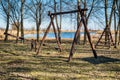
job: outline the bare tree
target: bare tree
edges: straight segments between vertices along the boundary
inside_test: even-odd
[[[30,3],[28,4],[26,4],[26,6],[29,10],[29,16],[35,21],[36,25],[37,37],[37,41],[39,41],[39,39],[40,27],[42,19],[42,0],[30,0]]]
[[[108,0],[105,0],[105,16],[106,26],[105,39],[105,43],[109,41],[109,37],[110,29],[111,26],[113,13],[114,13],[116,0],[113,0],[112,8],[111,9],[110,18],[108,20],[108,11],[107,13],[108,7]]]
[[[118,24],[117,29],[119,32],[118,44],[120,44],[120,0],[117,0],[116,3],[117,3],[118,13]]]
[[[6,14],[4,16],[6,20],[7,24],[6,26],[5,33],[8,33],[9,25],[10,20],[9,22],[10,18],[10,8],[11,10],[10,4],[10,0],[1,0],[1,4],[3,12],[3,14]],[[8,39],[8,35],[5,35],[4,41],[7,41]]]
[[[21,16],[21,37],[24,38],[24,29],[23,24],[24,12],[24,8],[25,0],[21,0],[21,12],[20,10]],[[22,40],[22,43],[24,43],[24,40]]]
[[[115,4],[114,7],[114,27],[115,37],[115,41],[114,48],[117,48],[117,43],[118,39],[117,41],[118,37],[118,29],[116,24],[117,20],[116,22],[116,16],[117,4],[116,4],[118,0],[116,0],[112,3]]]
[[[55,15],[57,29],[58,31],[58,39],[61,44],[61,35],[60,37],[61,31],[61,27],[62,19],[62,15],[60,15],[60,26],[58,23],[58,17],[56,16]],[[55,14],[57,11],[57,4],[56,0],[54,0],[54,10]],[[62,10],[62,0],[60,0],[60,13]]]
[[[80,13],[78,11],[77,16],[77,28],[79,26],[80,18]],[[80,31],[79,29],[79,33],[77,38],[75,42],[77,43],[75,44],[80,44]],[[77,7],[80,7],[80,4],[81,0],[77,0]]]
[[[10,6],[11,4],[11,12],[10,19],[12,23],[16,26],[17,30],[17,38],[18,36],[19,38],[20,25],[20,18],[21,14],[19,13],[21,13],[19,3],[21,3],[17,0],[13,0],[15,1],[11,1]],[[18,42],[18,38],[16,40],[16,44]]]
[[[115,38],[115,46],[113,47],[117,48],[117,36],[118,32],[116,24],[116,14],[115,10],[117,9],[114,9],[114,26]]]
[[[61,43],[61,38],[60,34],[61,34],[62,22],[62,15],[60,13],[60,26],[59,31],[59,35],[58,35],[60,43]],[[60,12],[62,12],[62,0],[60,0]]]
[[[57,6],[56,8],[57,4],[56,0],[54,0],[54,13],[58,12],[57,11]],[[59,31],[58,18],[56,14],[55,18],[56,20],[56,24],[58,32],[59,32]],[[59,35],[58,34],[58,36],[59,36]]]

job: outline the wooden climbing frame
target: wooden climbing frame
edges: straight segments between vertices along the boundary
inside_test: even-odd
[[[58,37],[56,33],[55,24],[54,26],[54,21],[53,21],[55,16],[62,14],[67,14],[79,12],[81,14],[81,18],[79,26],[78,26],[76,31],[75,34],[72,44],[69,56],[68,60],[69,62],[72,58],[74,50],[74,48],[76,44],[75,42],[77,37],[78,37],[79,31],[82,25],[82,23],[83,23],[85,30],[87,34],[88,39],[93,52],[95,58],[97,58],[97,54],[95,49],[91,41],[91,37],[88,29],[86,24],[86,20],[84,15],[84,11],[87,11],[87,9],[81,9],[78,5],[78,9],[76,10],[64,12],[61,12],[51,13],[49,10],[48,17],[49,15],[51,20],[49,25],[48,28],[47,28],[45,33],[42,39],[39,47],[37,51],[37,55],[38,55],[40,51],[46,37],[49,31],[51,26],[53,26],[55,36],[58,46],[61,52],[61,49],[62,51],[60,43],[58,39]]]
[[[96,49],[98,47],[96,46],[101,46],[111,48],[109,47],[114,46],[114,43],[111,32],[108,26],[107,24],[107,26],[102,33],[102,34],[97,42],[95,46]],[[105,41],[105,36],[109,37],[108,38],[107,37]],[[102,39],[104,36],[104,41],[102,41]],[[107,30],[108,34],[106,34],[106,32]]]

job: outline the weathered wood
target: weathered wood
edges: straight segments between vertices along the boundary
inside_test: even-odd
[[[102,34],[96,44],[95,47],[96,49],[96,47],[102,38],[105,32],[106,27],[103,32],[102,33]]]
[[[49,31],[51,26],[53,26],[53,28],[55,36],[58,46],[61,52],[61,46],[57,36],[57,34],[54,23],[53,21],[55,16],[50,15],[52,16],[50,16],[51,20],[51,21],[43,37],[38,49],[36,55],[38,55],[41,50],[42,46],[47,35]],[[49,13],[50,13],[50,12],[49,11]]]
[[[77,32],[76,30],[74,38],[72,44],[72,45],[69,56],[68,61],[68,62],[72,59],[75,46],[77,37],[78,37],[79,31],[82,25],[82,20],[80,20],[80,22],[77,28]]]
[[[106,46],[105,45],[109,44],[108,48],[109,47],[110,49],[110,46],[114,46],[114,43],[111,32],[110,30],[107,35],[108,37],[107,41],[103,41],[103,42],[100,40],[104,37],[102,36],[105,36],[105,33],[108,27],[106,27],[102,33],[102,34],[97,42],[95,46],[95,48],[100,45],[98,44],[102,42],[102,43],[106,44],[102,46]],[[111,43],[112,43],[112,44],[111,45]]]
[[[55,36],[58,46],[60,50],[60,53],[62,49],[61,48],[60,42],[57,35],[57,30],[56,32],[55,26],[53,20],[52,20],[51,24],[52,23]],[[52,14],[50,17],[52,18]]]
[[[67,14],[79,12],[79,10],[73,10],[71,11],[61,12],[51,13],[49,14],[48,12],[48,16],[53,15],[58,15]],[[89,9],[80,9],[80,11],[87,11]]]
[[[79,31],[82,25],[82,23],[83,23],[85,30],[87,34],[88,39],[93,52],[95,58],[97,58],[97,55],[96,50],[95,50],[93,45],[91,41],[91,37],[89,31],[87,27],[86,21],[84,15],[84,11],[82,11],[78,8],[81,15],[81,19],[79,25],[75,34],[74,38],[70,52],[68,60],[68,63],[72,58],[73,54],[75,45],[76,38],[78,37]]]
[[[7,33],[3,33],[6,35],[13,37],[17,39],[25,40],[29,40],[22,37],[18,37],[14,35]]]
[[[90,34],[88,29],[87,26],[85,18],[83,15],[81,15],[83,22],[86,33],[90,44],[95,58],[97,58],[97,54],[95,49],[92,43]]]
[[[55,16],[51,17],[51,21],[47,29],[46,30],[44,35],[42,39],[38,49],[36,55],[38,55],[41,50],[41,48],[44,43],[44,41],[49,31],[52,24],[53,19],[54,21],[54,17]]]
[[[77,30],[74,37],[74,40],[73,40],[70,52],[68,60],[69,62],[71,60],[75,49],[75,45],[76,43],[75,42],[78,36],[80,28],[81,28],[83,22],[85,29],[85,30],[87,33],[88,39],[90,44],[95,58],[97,58],[97,55],[96,50],[95,50],[91,41],[91,37],[89,31],[87,27],[86,22],[84,18],[84,11],[87,11],[87,9],[80,9],[79,5],[78,8],[78,10],[69,11],[65,12],[61,12],[51,13],[49,10],[48,15],[49,17],[50,15],[51,21],[43,37],[40,45],[38,49],[37,54],[38,54],[41,49],[41,45],[42,46],[47,34],[49,31],[51,24],[53,27],[53,28],[55,36],[58,46],[61,52],[61,46],[59,41],[58,38],[55,27],[54,22],[53,20],[55,16],[65,14],[74,13],[78,12],[81,14],[81,18],[78,28],[77,26]]]

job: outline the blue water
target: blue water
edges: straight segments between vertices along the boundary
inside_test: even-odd
[[[62,32],[61,34],[61,38],[74,38],[75,32]],[[36,34],[27,34],[26,33],[25,38],[34,38],[32,37],[36,38]],[[51,32],[47,34],[47,38],[55,38],[55,36],[53,32]],[[97,33],[94,32],[90,32],[91,35],[95,35]],[[44,33],[42,33],[41,32],[40,37],[43,37]],[[82,37],[84,34],[84,32],[83,32],[80,33]]]

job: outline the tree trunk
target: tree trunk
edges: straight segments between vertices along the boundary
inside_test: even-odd
[[[87,41],[87,34],[85,30],[85,27],[84,29],[84,39],[83,44],[85,45]],[[87,6],[86,0],[84,0],[84,8],[88,7]],[[86,18],[86,24],[88,24],[88,20]],[[86,17],[86,12],[84,13],[85,15],[85,19]]]
[[[40,28],[42,17],[42,3],[39,3],[38,8],[36,10],[36,26],[37,36],[37,40],[39,43],[39,33],[40,35],[39,31],[40,33]]]
[[[115,4],[114,15],[114,24],[115,36],[115,41],[114,48],[117,48],[117,43],[118,39],[117,41],[118,37],[118,28],[116,24],[116,11],[117,5],[117,1],[115,2],[116,6]]]
[[[106,44],[108,40],[108,37],[109,33],[108,35],[109,30],[108,17],[108,11],[107,13],[108,5],[108,0],[105,0],[105,16],[106,26],[105,39],[105,44]]]
[[[109,23],[108,20],[108,11],[107,13],[108,5],[108,0],[105,0],[105,16],[106,20],[105,18],[106,22],[106,26],[105,39],[105,44],[109,43],[108,44],[108,45],[112,44],[109,42],[112,40],[109,39],[110,35],[111,31],[110,33],[110,28],[111,26],[113,13],[115,9],[115,6],[116,0],[114,0],[112,6],[110,16]],[[111,36],[112,36],[112,35],[111,34]]]
[[[9,25],[9,15],[7,15],[7,23],[5,33],[8,33]],[[8,39],[8,35],[5,35],[4,41],[7,41]]]
[[[77,27],[79,27],[80,21],[80,13],[78,11],[77,16]],[[78,44],[80,44],[80,28],[79,30],[78,34],[79,33],[77,38],[76,39],[75,43]],[[82,0],[77,0],[77,6],[80,7],[80,1]]]
[[[24,9],[24,4],[25,0],[21,0],[21,37],[24,38],[24,32],[23,21]],[[22,41],[23,44],[24,42],[24,40],[20,40]]]
[[[119,32],[119,38],[118,41],[119,39],[118,46],[120,43],[120,11],[119,13],[119,20],[118,24]]]
[[[37,41],[39,41],[39,25],[38,16],[37,12],[38,14],[38,7],[36,10],[36,27],[37,37]]]
[[[19,26],[17,26],[17,34],[16,43],[18,43],[19,33]]]
[[[60,28],[58,24],[58,20],[57,16],[55,16],[56,22],[56,24],[58,32],[57,37],[58,35],[59,42],[62,42],[60,40],[61,36],[60,35]],[[56,0],[54,0],[54,13],[58,12],[55,10],[57,10],[56,7]]]
[[[5,33],[8,33],[9,25],[10,13],[10,7],[9,0],[8,1],[8,10],[6,11],[7,13],[6,12],[7,19],[7,23]],[[4,41],[7,41],[8,39],[8,35],[5,35]],[[3,7],[4,7],[4,6],[3,5]]]
[[[36,23],[37,29],[36,27],[37,35],[37,41],[39,41],[39,29],[40,27],[38,23]]]
[[[116,23],[116,19],[115,8],[114,11],[114,28],[115,32],[114,30],[115,34],[115,43],[114,48],[117,48],[117,44],[116,46],[117,42],[117,30]]]
[[[62,15],[60,13],[60,26],[58,36],[58,37],[61,44],[61,34],[62,22]],[[60,0],[60,12],[62,12],[62,0]]]
[[[118,43],[119,45],[120,41],[120,1],[118,0],[118,9],[119,19],[118,24],[119,32],[119,36],[118,41],[119,39]]]

